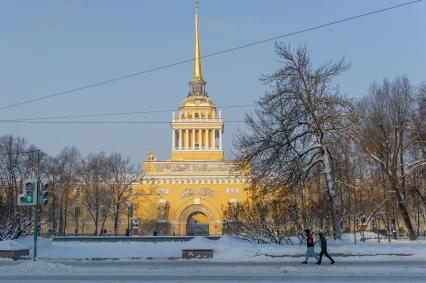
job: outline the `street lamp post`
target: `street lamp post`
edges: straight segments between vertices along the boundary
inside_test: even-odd
[[[128,203],[127,208],[127,223],[126,236],[130,236],[130,207]]]
[[[133,207],[132,203],[128,203],[127,208],[127,227],[126,236],[131,236],[132,232],[131,234],[130,223],[133,216]]]

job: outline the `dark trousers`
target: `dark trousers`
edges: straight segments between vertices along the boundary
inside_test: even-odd
[[[319,253],[319,258],[318,263],[321,263],[323,255],[324,255],[329,258],[331,262],[335,262],[334,261],[328,253],[327,250],[321,250],[320,255]]]

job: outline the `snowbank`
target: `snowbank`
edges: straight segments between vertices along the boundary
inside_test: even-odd
[[[14,240],[2,240],[4,241],[0,241],[0,250],[18,250],[27,249],[27,246],[23,245],[21,242]]]
[[[252,243],[226,235],[217,240],[212,240],[202,237],[197,237],[187,242],[160,242],[156,243],[142,242],[55,242],[41,237],[38,242],[38,254],[40,259],[53,260],[150,260],[155,259],[159,260],[180,259],[182,249],[214,249],[214,258],[208,260],[217,261],[279,261],[294,260],[294,257],[302,257],[305,252],[305,245],[284,245],[262,244]],[[426,259],[426,239],[413,242],[406,240],[399,240],[388,243],[385,239],[379,243],[369,235],[367,242],[358,242],[354,246],[352,235],[345,235],[342,240],[328,240],[330,253],[340,257],[352,257],[350,260],[357,260],[353,257],[363,257],[358,260],[376,260],[379,257],[389,259],[391,254],[395,257],[403,257],[413,259]],[[12,241],[0,241],[0,249],[25,248],[32,249],[32,237],[28,237]],[[317,246],[315,251],[320,252]]]

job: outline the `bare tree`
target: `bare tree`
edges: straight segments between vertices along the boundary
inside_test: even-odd
[[[23,138],[7,135],[0,137],[0,228],[0,239],[7,238],[17,238],[29,232],[32,224],[32,210],[28,207],[19,207],[16,205],[17,201],[17,194],[21,192],[23,183],[25,179],[35,176],[37,162],[36,147],[32,145],[28,146],[26,140]]]
[[[79,182],[83,192],[83,202],[87,209],[94,223],[94,234],[98,235],[102,233],[103,227],[110,211],[112,202],[112,198],[104,181],[108,175],[107,170],[107,158],[103,152],[98,154],[92,154],[83,160],[79,169]]]
[[[289,198],[285,199],[268,199],[264,196],[260,195],[241,203],[229,203],[229,205],[224,211],[224,216],[226,221],[225,228],[226,233],[230,234],[248,241],[256,241],[259,243],[273,243],[275,244],[292,243],[290,237],[293,225],[291,217],[292,204]]]
[[[49,181],[51,198],[50,199],[48,210],[48,221],[54,234],[64,235],[66,233],[68,222],[68,216],[70,201],[70,194],[72,190],[77,184],[77,171],[81,161],[80,153],[76,147],[65,147],[57,156],[48,160],[45,166],[45,173]]]
[[[129,158],[123,158],[120,153],[112,153],[107,159],[107,174],[103,177],[105,177],[104,181],[109,190],[112,200],[114,223],[114,231],[115,235],[118,235],[119,220],[120,214],[123,210],[123,208],[128,208],[123,206],[129,199],[133,197],[133,193],[131,185],[136,180],[138,176],[137,171],[131,163]]]
[[[244,151],[243,166],[251,165],[255,182],[267,182],[267,191],[275,191],[287,187],[293,187],[304,182],[308,176],[314,172],[320,172],[311,170],[319,166],[324,177],[330,205],[331,219],[335,238],[341,236],[341,223],[337,211],[337,201],[334,178],[332,149],[331,145],[345,134],[346,127],[342,124],[346,116],[347,101],[339,94],[339,89],[331,85],[332,79],[350,67],[342,59],[336,62],[330,62],[313,69],[306,47],[300,47],[295,51],[284,44],[276,44],[276,51],[279,56],[283,66],[276,72],[263,78],[264,82],[270,85],[271,89],[257,102],[257,108],[254,115],[248,115],[246,119],[249,131],[238,136],[236,144],[239,149]]]
[[[357,129],[354,135],[358,142],[364,150],[382,169],[389,183],[389,188],[387,194],[393,194],[396,201],[410,239],[415,241],[416,237],[407,207],[407,189],[406,184],[407,175],[411,173],[417,166],[421,165],[421,161],[417,160],[410,160],[406,154],[407,150],[410,145],[407,134],[410,127],[410,116],[412,112],[412,102],[413,98],[412,88],[407,78],[396,78],[392,83],[386,79],[381,87],[374,83],[371,87],[369,96],[364,99],[358,106],[357,120],[354,124]]]
[[[416,160],[426,160],[426,81],[418,89],[414,112],[412,116],[412,125],[410,137],[412,141],[412,153],[415,157]],[[425,223],[426,221],[426,167],[419,167],[414,171],[412,180],[411,181],[411,188],[415,195],[415,198],[419,199],[418,204],[416,207],[418,212],[422,214]],[[419,232],[419,223],[417,229]],[[417,222],[419,222],[418,218]]]

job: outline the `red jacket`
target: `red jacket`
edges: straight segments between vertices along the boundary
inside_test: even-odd
[[[314,247],[314,243],[312,233],[309,233],[307,236],[307,247]]]

